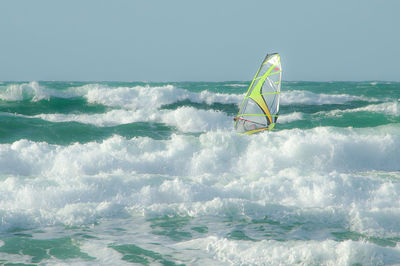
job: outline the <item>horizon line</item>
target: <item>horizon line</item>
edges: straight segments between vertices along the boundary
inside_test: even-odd
[[[135,82],[150,83],[182,83],[186,82],[197,83],[205,82],[212,83],[235,82],[251,82],[251,80],[224,80],[220,81],[202,80],[203,81],[197,80],[198,81],[188,80],[175,81],[169,80],[160,81],[154,80],[63,80],[58,80],[0,80],[1,83],[16,82],[122,82],[131,83]],[[334,82],[390,82],[399,83],[400,81],[390,80],[282,80],[282,82],[327,82],[325,83]]]

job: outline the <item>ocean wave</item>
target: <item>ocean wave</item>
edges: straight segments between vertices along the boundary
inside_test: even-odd
[[[310,105],[335,104],[342,104],[347,102],[356,101],[374,102],[378,100],[376,99],[362,96],[358,96],[345,94],[325,94],[323,93],[319,94],[308,91],[293,90],[289,91],[281,91],[280,103],[283,105],[299,104]]]
[[[207,91],[203,91],[199,93],[177,88],[171,85],[166,85],[157,87],[143,86],[110,88],[99,84],[88,84],[75,90],[86,91],[85,96],[90,103],[98,103],[114,107],[119,107],[132,109],[145,108],[157,108],[161,106],[185,100],[189,100],[196,103],[204,102],[208,104],[216,103],[231,104],[236,104],[239,106],[245,94],[236,94],[214,93]],[[343,94],[319,94],[308,91],[300,91],[296,90],[286,91],[281,92],[280,102],[282,105],[301,104],[309,105],[336,104],[341,104],[353,101],[361,101],[374,102],[378,99],[368,97]]]
[[[0,92],[0,99],[6,101],[20,101],[25,99],[29,99],[33,101],[48,100],[52,97],[64,98],[83,97],[90,103],[95,103],[107,106],[134,110],[141,109],[152,109],[181,101],[188,100],[195,103],[204,103],[211,104],[216,103],[240,105],[245,94],[214,93],[206,90],[199,92],[193,92],[170,85],[153,86],[149,85],[144,86],[122,87],[112,87],[104,84],[92,83],[76,87],[70,87],[66,89],[51,89],[39,84],[38,82],[29,82],[31,83],[9,84]],[[337,104],[341,104],[352,101],[361,101],[374,102],[378,99],[361,96],[357,96],[345,94],[319,94],[308,91],[291,90],[287,91],[283,90],[281,93],[280,102],[283,105],[300,104],[308,105]],[[231,84],[239,86],[243,84]]]
[[[4,87],[0,87],[0,99],[4,101],[17,101],[30,100],[34,102],[44,100],[48,100],[52,97],[61,98],[70,98],[80,96],[72,92],[61,90],[51,89],[39,84],[36,80],[28,83],[14,83],[8,84]]]
[[[287,130],[252,136],[239,135],[233,132],[215,131],[202,134],[198,138],[193,136],[172,135],[169,140],[155,140],[144,136],[130,139],[114,136],[101,142],[61,146],[22,140],[9,144],[0,144],[0,231],[56,224],[90,224],[103,217],[122,217],[139,214],[149,217],[169,215],[178,215],[196,217],[208,216],[243,215],[256,219],[266,215],[275,220],[288,220],[292,223],[330,223],[343,226],[356,232],[387,237],[400,235],[400,225],[391,222],[394,216],[400,218],[399,198],[400,178],[398,174],[400,153],[399,128],[386,126],[379,129],[358,129],[317,128],[309,130]],[[356,173],[378,171],[394,172],[392,179],[374,178]]]
[[[220,129],[231,129],[233,125],[233,118],[222,112],[213,110],[201,110],[191,107],[180,107],[174,110],[154,110],[144,109],[133,111],[135,110],[112,110],[105,113],[97,114],[43,114],[32,116],[23,116],[29,118],[38,118],[52,122],[78,122],[87,124],[91,124],[102,127],[108,126],[112,126],[137,122],[157,122],[172,126],[183,132],[202,132]]]
[[[225,84],[225,86],[234,87],[247,87],[250,85],[246,84]]]
[[[351,109],[339,110],[333,110],[329,112],[328,111],[328,115],[335,116],[340,115],[346,113],[363,112],[367,112],[380,113],[393,116],[400,116],[400,103],[399,101],[396,101],[392,102],[388,102],[377,104],[368,105],[364,107],[355,108]]]
[[[110,87],[98,84],[90,84],[74,89],[81,92],[88,101],[90,103],[97,103],[113,107],[119,107],[127,109],[151,109],[158,108],[164,105],[170,104],[181,101],[188,100],[198,103],[203,102],[208,104],[217,103],[237,103],[241,101],[242,96],[233,94],[215,93],[207,91],[203,91],[199,93],[195,92],[191,92],[183,89],[177,88],[171,85],[157,86],[143,86],[110,88]]]
[[[27,83],[22,83],[8,84],[0,90],[0,99],[4,101],[20,101],[28,99],[33,101],[48,100],[52,97],[59,98],[65,98],[82,97],[86,98],[89,103],[99,103],[107,106],[124,108],[129,109],[154,108],[158,108],[163,105],[174,103],[179,101],[188,100],[198,103],[203,102],[208,104],[217,103],[239,103],[243,96],[234,94],[213,93],[206,90],[198,93],[189,91],[169,85],[155,86],[145,85],[147,86],[119,87],[113,87],[103,84],[92,83],[76,87],[71,87],[64,89],[51,89],[34,81]]]
[[[38,263],[126,264],[130,255],[147,263],[218,264],[394,264],[399,261],[400,211],[400,128],[398,123],[358,128],[325,127],[282,129],[296,127],[299,123],[292,123],[265,134],[239,135],[232,128],[232,104],[240,104],[243,96],[208,92],[193,92],[170,85],[127,86],[98,84],[88,84],[80,87],[46,88],[47,84],[1,84],[3,101],[44,100],[53,101],[52,97],[80,97],[75,105],[94,103],[107,106],[87,112],[85,108],[53,109],[53,104],[34,113],[29,113],[37,104],[6,103],[0,115],[5,124],[14,125],[18,141],[7,139],[0,146],[0,231],[3,235],[0,245],[5,262],[34,263],[28,247],[41,245],[35,254],[50,254],[52,258],[40,257]],[[370,97],[293,91],[284,91],[281,98],[283,105],[339,104],[354,101],[364,101],[342,106],[313,107],[303,106],[302,112],[283,113],[277,121],[282,124],[300,120],[309,120],[313,127],[329,115],[340,115],[349,112],[371,112],[399,117],[400,109],[396,96],[384,103]],[[18,131],[21,124],[32,135],[30,125],[52,131],[56,128],[78,134],[88,132],[79,128],[95,128],[79,124],[51,124],[38,119],[54,122],[75,122],[105,127],[141,122],[147,126],[123,127],[128,131],[143,129],[145,137],[124,137],[117,135],[94,141],[59,145],[22,139]],[[169,125],[167,135],[160,139],[149,137],[153,122]],[[51,255],[61,248],[71,248],[85,254],[73,258]],[[358,108],[329,111],[333,108],[349,108],[350,105]],[[64,235],[71,244],[59,241]],[[50,251],[47,247],[53,243],[59,243]],[[101,131],[118,132],[111,129],[95,129]],[[23,114],[17,113],[19,108],[25,109]],[[360,117],[370,117],[360,113]]]
[[[304,114],[300,112],[292,112],[294,113],[283,114],[279,115],[278,122],[281,123],[287,123],[299,120],[303,120],[304,118]]]
[[[397,171],[400,154],[400,142],[397,137],[399,129],[395,127],[385,126],[380,128],[366,129],[315,128],[311,130],[283,130],[255,136],[239,135],[232,131],[211,131],[201,134],[197,144],[193,146],[193,142],[197,138],[181,135],[172,135],[171,139],[163,141],[151,139],[143,137],[130,139],[115,136],[100,143],[92,142],[85,144],[74,144],[66,147],[22,140],[9,144],[0,144],[0,151],[2,156],[0,162],[2,174],[34,175],[52,173],[56,174],[61,169],[72,173],[91,174],[118,169],[123,169],[140,173],[152,173],[174,175],[188,174],[199,175],[228,172],[240,174],[256,172],[268,173],[291,167],[327,171],[365,171],[374,170]],[[67,155],[64,162],[70,162],[67,167],[61,167],[57,161]],[[155,168],[145,168],[153,163],[159,166]],[[240,160],[242,167],[233,167]]]
[[[38,82],[33,81],[33,82],[28,83],[14,84],[8,84],[5,88],[1,88],[0,93],[0,99],[4,101],[21,101],[27,98],[28,97],[35,101],[48,98],[48,96],[44,91],[39,85]]]
[[[204,132],[212,130],[226,130],[230,131],[233,127],[233,120],[231,116],[223,112],[212,110],[202,110],[191,107],[182,106],[174,110],[148,110],[144,109],[135,111],[121,109],[109,111],[105,113],[95,114],[42,114],[30,116],[15,115],[28,118],[38,118],[52,122],[77,122],[86,124],[90,124],[101,127],[106,127],[132,123],[137,122],[152,122],[163,123],[167,125],[175,127],[182,132]],[[303,114],[298,112],[286,114],[279,116],[279,123],[286,123],[303,119]]]
[[[294,223],[299,222],[315,223],[315,216],[333,223],[345,224],[353,230],[374,235],[385,235],[384,229],[391,234],[400,234],[400,227],[384,217],[400,217],[399,200],[400,183],[354,175],[350,172],[370,169],[379,165],[387,170],[392,170],[398,167],[397,157],[400,144],[389,137],[367,135],[358,140],[333,132],[329,133],[314,130],[302,137],[296,131],[284,144],[271,134],[261,143],[254,138],[246,144],[247,137],[220,133],[208,133],[201,136],[199,144],[191,137],[174,136],[169,141],[156,141],[146,138],[124,139],[120,137],[114,137],[101,143],[76,144],[66,147],[23,141],[18,141],[11,145],[1,145],[0,213],[1,217],[0,231],[9,230],[14,227],[22,228],[56,224],[91,224],[101,217],[107,217],[143,214],[150,217],[168,215],[187,215],[195,217],[214,215],[222,216],[233,213],[258,218],[256,213],[268,214],[271,219],[281,220],[285,217]],[[288,207],[276,211],[274,204]],[[380,156],[384,148],[389,156]],[[17,176],[29,176],[37,178],[21,178]],[[338,173],[339,170],[350,173]],[[277,152],[278,145],[282,150]]]

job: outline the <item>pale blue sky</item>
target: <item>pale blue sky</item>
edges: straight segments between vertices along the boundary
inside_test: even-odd
[[[400,81],[400,0],[286,0],[266,1],[204,0],[200,1],[184,0],[34,0],[0,0],[0,80],[72,80],[175,81],[207,81],[250,80],[267,52],[279,52],[283,60],[283,80],[313,80],[318,81],[341,80],[383,80]]]

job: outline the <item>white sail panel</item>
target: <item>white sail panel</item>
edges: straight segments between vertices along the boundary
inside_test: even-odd
[[[235,118],[235,127],[239,132],[249,134],[255,133],[263,130],[272,129],[277,121],[279,109],[279,96],[281,84],[281,66],[279,54],[275,53],[266,56],[249,87],[245,97],[242,102],[238,115]]]

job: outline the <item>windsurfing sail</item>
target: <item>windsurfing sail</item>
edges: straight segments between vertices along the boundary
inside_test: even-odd
[[[281,66],[280,57],[278,53],[268,54],[262,63],[250,85],[246,94],[242,102],[238,113],[236,117],[234,117],[235,122],[234,126],[237,131],[241,133],[250,134],[273,129],[278,118],[279,106],[279,99],[281,83]]]

